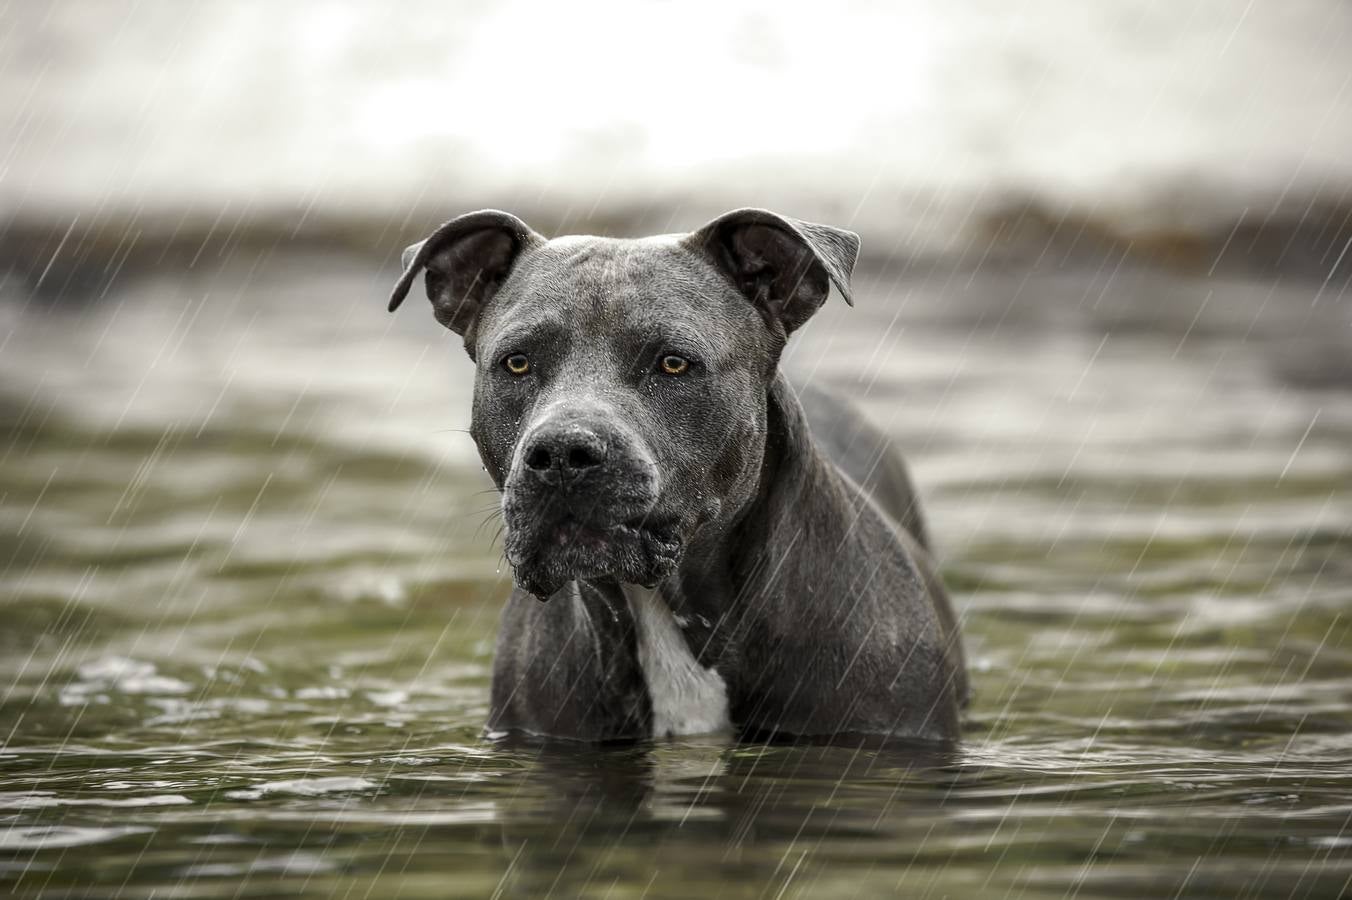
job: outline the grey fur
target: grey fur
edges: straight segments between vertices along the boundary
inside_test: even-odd
[[[509,214],[484,210],[449,222],[409,250],[389,307],[396,308],[423,267],[436,318],[461,335],[477,366],[471,432],[490,477],[503,492],[505,549],[518,583],[502,614],[494,669],[489,730],[595,741],[647,736],[653,709],[636,651],[635,622],[621,584],[654,586],[676,617],[692,655],[726,682],[732,723],[745,735],[881,735],[954,739],[967,687],[960,638],[947,596],[930,560],[928,539],[905,464],[885,436],[839,399],[812,387],[799,396],[777,370],[785,340],[821,306],[833,284],[846,300],[859,240],[851,233],[758,210],[737,210],[688,235],[631,240],[579,236],[546,240]],[[690,361],[682,375],[664,374],[661,359],[673,355]],[[507,359],[530,361],[525,374],[511,374]]]

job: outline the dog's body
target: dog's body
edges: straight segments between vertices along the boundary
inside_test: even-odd
[[[801,405],[781,376],[772,390],[770,422],[777,436],[761,497],[728,542],[706,558],[684,560],[688,576],[669,579],[660,589],[660,603],[642,588],[575,581],[547,605],[516,589],[504,614],[495,659],[490,729],[600,739],[727,730],[804,735],[856,733],[949,737],[957,733],[956,709],[966,690],[960,649],[948,601],[919,540],[900,523],[909,520],[924,533],[904,466],[884,438],[836,396],[808,390]],[[831,435],[824,449],[816,434]],[[858,485],[874,486],[872,499]]]
[[[503,491],[507,554],[518,583],[504,611],[495,660],[489,730],[588,740],[606,740],[731,731],[745,735],[888,735],[953,738],[966,685],[960,640],[946,594],[929,558],[927,537],[905,466],[886,438],[841,400],[814,388],[799,396],[777,371],[784,340],[822,304],[832,283],[845,295],[858,244],[853,235],[751,209],[725,215],[692,235],[630,241],[596,238],[543,239],[506,213],[478,213],[456,219],[410,250],[392,309],[423,267],[437,318],[460,334],[478,364],[472,432],[491,477]]]

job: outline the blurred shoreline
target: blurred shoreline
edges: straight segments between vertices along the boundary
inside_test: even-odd
[[[1184,276],[1224,275],[1264,279],[1289,278],[1327,283],[1336,292],[1352,279],[1352,204],[1311,197],[1297,213],[1247,210],[1237,219],[1193,227],[1134,229],[1092,212],[1058,209],[1033,199],[1012,197],[971,215],[942,247],[919,247],[904,234],[885,234],[864,227],[860,266],[892,278],[981,270],[1041,271],[1122,266],[1159,269]],[[118,283],[160,271],[194,270],[231,257],[262,258],[319,252],[343,254],[364,262],[396,268],[401,248],[422,238],[440,222],[476,207],[440,205],[438,210],[415,206],[401,217],[278,209],[268,212],[194,209],[140,216],[91,213],[31,214],[0,219],[0,299],[13,287],[41,302],[87,302],[105,295]],[[547,236],[581,233],[626,237],[693,229],[721,210],[701,204],[610,205],[581,215],[575,211],[503,204]]]

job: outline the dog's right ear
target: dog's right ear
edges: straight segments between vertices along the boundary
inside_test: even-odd
[[[498,210],[482,210],[463,215],[443,224],[424,240],[405,249],[402,258],[404,269],[390,296],[388,308],[392,313],[402,303],[420,270],[426,270],[425,286],[437,320],[463,338],[472,355],[474,330],[481,310],[501,286],[523,252],[546,240],[516,217]]]

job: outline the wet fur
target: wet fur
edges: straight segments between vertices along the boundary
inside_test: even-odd
[[[494,667],[488,730],[592,741],[629,740],[665,731],[730,726],[747,736],[860,734],[953,739],[967,690],[961,646],[951,606],[929,558],[926,529],[904,463],[889,440],[840,398],[811,387],[799,395],[777,370],[790,333],[810,319],[834,287],[846,300],[859,240],[851,233],[756,210],[737,210],[689,234],[629,240],[587,237],[545,239],[505,212],[481,211],[450,221],[405,254],[406,268],[390,299],[397,308],[422,270],[437,320],[462,336],[477,369],[471,432],[488,473],[503,495],[507,553],[517,584],[503,612]],[[674,349],[696,360],[679,380],[659,377],[651,362]],[[526,350],[531,364],[526,375],[505,372],[503,360]],[[562,467],[580,447],[591,456],[586,467]],[[673,621],[685,645],[670,640]]]
[[[757,499],[733,535],[731,552],[682,562],[686,576],[661,586],[675,616],[688,623],[684,635],[697,660],[716,669],[727,683],[732,723],[745,736],[864,734],[950,739],[958,735],[957,711],[968,691],[960,639],[948,599],[924,545],[900,521],[909,521],[922,537],[926,531],[905,466],[887,438],[840,398],[812,388],[801,399],[781,376],[771,391],[768,450]],[[489,730],[588,740],[630,739],[651,736],[652,710],[639,662],[635,619],[618,584],[582,582],[561,602],[542,604],[523,590],[514,590],[502,617],[495,661]],[[821,447],[809,430],[809,420],[856,433],[855,441]],[[821,450],[833,448],[846,467],[838,466]],[[881,503],[860,489],[860,483],[873,487]]]

